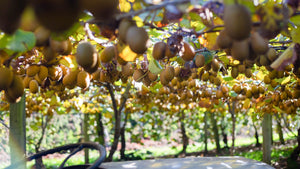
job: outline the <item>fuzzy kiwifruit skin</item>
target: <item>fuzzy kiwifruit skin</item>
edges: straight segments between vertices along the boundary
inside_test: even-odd
[[[3,90],[8,88],[11,84],[13,80],[13,72],[8,68],[0,68],[0,90]]]
[[[200,54],[199,54],[195,56],[195,65],[198,67],[203,67],[205,64],[205,59],[204,55]]]
[[[187,42],[183,42],[183,46],[184,50],[182,56],[181,56],[183,60],[188,61],[194,60],[193,59],[195,55],[195,52],[193,47]]]
[[[60,41],[52,39],[51,37],[50,39],[50,46],[53,50],[55,52],[62,55],[67,55],[71,53],[72,49],[72,45],[70,40],[68,39]]]
[[[122,42],[126,43],[126,37],[128,29],[132,26],[136,26],[135,25],[134,21],[130,20],[126,18],[124,19],[122,19],[119,25],[118,30],[118,36],[119,40],[123,41]]]
[[[79,0],[82,7],[87,10],[91,12],[94,16],[95,18],[100,19],[106,19],[112,15],[116,12],[117,12],[117,8],[119,3],[119,0]]]
[[[89,87],[90,81],[90,77],[88,73],[84,71],[80,71],[77,76],[77,85],[83,89],[85,89]]]
[[[77,76],[79,72],[79,70],[73,70],[75,71],[71,71],[65,75],[62,82],[63,82],[63,85],[69,87],[67,86],[72,86],[76,85],[77,81]]]
[[[97,64],[98,58],[97,54],[93,45],[89,42],[81,42],[78,44],[76,56],[76,60],[79,65],[85,69],[91,68],[95,66]]]
[[[129,77],[127,76],[132,76],[134,71],[134,70],[131,64],[130,63],[126,63],[128,64],[122,65],[122,70],[121,74],[124,76]]]
[[[254,32],[251,34],[250,41],[251,46],[252,50],[256,53],[254,54],[265,54],[268,50],[269,46],[268,48],[268,40],[263,38],[258,32]]]
[[[20,21],[22,13],[24,10],[26,6],[26,0],[1,0],[0,3],[0,31],[1,29],[4,33],[11,34],[16,31],[20,24]]]
[[[9,87],[6,91],[7,95],[12,99],[16,101],[17,100],[24,94],[24,84],[22,78],[17,75],[14,75],[12,84]]]
[[[216,42],[219,48],[223,49],[230,48],[232,45],[233,41],[227,34],[226,30],[224,29],[222,30],[221,30],[219,35],[218,36],[216,40]]]
[[[29,84],[29,89],[30,93],[37,93],[39,88],[39,86],[38,82],[34,79],[30,81]]]
[[[144,74],[143,70],[139,69],[136,69],[133,74],[133,79],[137,82],[141,82],[143,78],[142,77]]]
[[[269,49],[266,54],[267,58],[272,62],[276,60],[277,59],[276,50],[273,48],[269,48]]]
[[[249,37],[252,25],[251,16],[250,12],[249,12],[248,8],[242,5],[237,4],[233,4],[225,7],[224,20],[225,28],[227,33],[232,39],[237,40],[242,40],[247,38],[248,37]]]
[[[113,57],[114,59],[116,54],[116,50],[115,46],[111,46],[107,47],[101,52],[100,57],[101,62],[107,63],[113,60]]]
[[[149,37],[145,29],[141,27],[131,26],[128,30],[126,36],[126,40],[129,46],[132,51],[138,54],[143,54],[147,49],[147,45],[149,38]]]
[[[163,59],[165,56],[166,49],[167,45],[165,42],[158,42],[154,44],[153,50],[152,54],[154,59],[159,60]]]
[[[248,58],[249,56],[249,42],[247,38],[246,40],[240,41],[234,41],[232,46],[231,53],[232,57],[237,60],[242,61]]]
[[[57,56],[58,55],[51,47],[47,46],[48,47],[43,48],[42,52],[44,57],[45,61],[49,62],[55,59]]]
[[[33,65],[29,66],[26,70],[26,74],[30,77],[33,77],[34,76],[40,71],[40,67],[37,65]]]
[[[35,13],[35,15],[39,23],[50,30],[56,32],[60,32],[64,31],[68,29],[78,20],[80,12],[81,12],[81,8],[79,4],[79,0],[67,1],[69,0],[31,0]]]

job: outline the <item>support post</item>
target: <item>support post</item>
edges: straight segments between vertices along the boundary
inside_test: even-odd
[[[89,141],[88,128],[89,124],[88,126],[89,116],[89,114],[85,113],[84,116],[83,126],[84,138],[84,142],[88,142]],[[84,149],[85,155],[85,164],[89,164],[89,149],[87,148]]]
[[[271,164],[271,155],[272,137],[272,118],[271,114],[267,113],[265,113],[263,117],[262,128],[263,126],[263,162],[268,163],[266,164]]]
[[[20,101],[17,103],[10,104],[10,128],[9,141],[10,149],[11,161],[11,165],[13,165],[17,163],[18,162],[22,161],[17,167],[16,165],[16,169],[22,169],[26,168],[25,153],[26,155],[26,122],[25,101],[25,95],[23,95]]]

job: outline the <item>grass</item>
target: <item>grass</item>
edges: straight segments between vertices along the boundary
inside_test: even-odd
[[[176,147],[150,147],[146,149],[135,151],[126,151],[127,156],[128,154],[133,159],[142,160],[146,159],[150,157],[156,157],[170,155],[174,155],[178,154],[181,150],[181,146]],[[271,155],[272,159],[272,163],[273,163],[284,157],[288,157],[293,150],[294,147],[275,149],[273,149]],[[233,155],[239,156],[243,156],[243,157],[259,161],[262,161],[262,150],[250,150],[247,152],[237,152]],[[43,161],[47,169],[51,169],[58,168],[64,159],[65,158],[47,158],[43,160]],[[65,166],[84,164],[84,158],[82,154],[72,156],[67,162]],[[235,143],[236,147],[248,146],[256,143],[255,138],[244,138],[242,139],[237,139]],[[203,151],[204,149],[204,143],[198,143],[196,144],[188,146],[187,151],[189,153]],[[90,154],[90,162],[94,162],[98,157],[97,151],[91,151]],[[290,133],[284,135],[285,140],[295,139],[294,136]],[[208,150],[212,150],[216,148],[214,143],[208,143]],[[114,153],[114,161],[118,161],[119,157],[119,152]],[[273,135],[274,141],[279,141],[279,136],[277,135]],[[30,168],[34,164],[33,160],[26,165]],[[262,143],[262,137],[259,137],[260,143]],[[231,145],[231,139],[228,144]],[[221,141],[221,146],[224,146],[222,142]]]

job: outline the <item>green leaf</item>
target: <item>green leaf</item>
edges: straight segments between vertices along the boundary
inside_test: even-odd
[[[223,80],[227,82],[230,81],[234,80],[234,78],[230,76],[225,76],[227,77],[223,77]]]
[[[36,43],[36,39],[34,33],[32,32],[27,32],[22,30],[18,30],[12,35],[4,35],[0,40],[0,49],[7,49],[14,52],[25,52],[30,50],[34,47]]]
[[[300,15],[294,15],[296,16],[292,16],[290,19],[290,20],[294,25],[299,26],[300,26]]]
[[[158,74],[162,71],[162,67],[161,66],[158,62],[157,60],[153,59],[151,59],[149,65],[149,70],[151,73]]]
[[[202,52],[202,56],[203,54],[205,58],[205,64],[207,64],[211,62],[213,58],[213,56],[212,52],[208,51],[204,51],[206,52]]]

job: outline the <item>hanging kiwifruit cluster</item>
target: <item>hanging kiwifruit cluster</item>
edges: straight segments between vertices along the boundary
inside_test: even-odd
[[[138,54],[142,54],[147,50],[149,41],[149,37],[148,34],[145,29],[141,27],[137,27],[134,21],[131,20],[126,18],[127,19],[124,19],[120,22],[118,30],[118,36],[120,41],[124,43],[129,45],[130,49],[134,52]]]

